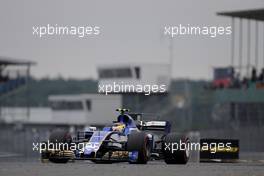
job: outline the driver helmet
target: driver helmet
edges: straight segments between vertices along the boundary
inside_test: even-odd
[[[117,122],[119,123],[115,123],[112,127],[112,130],[115,131],[119,132],[123,132],[126,126],[124,125],[126,124],[121,123]]]

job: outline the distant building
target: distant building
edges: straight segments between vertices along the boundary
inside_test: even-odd
[[[170,66],[167,64],[155,64],[151,63],[149,64],[120,64],[102,65],[98,66],[98,70],[97,68],[99,80],[99,85],[112,85],[116,84],[123,85],[134,85],[132,86],[141,85],[165,85],[166,89],[166,94],[169,90],[170,84]],[[136,91],[133,92],[126,90],[126,92],[119,92],[122,93],[136,93]]]

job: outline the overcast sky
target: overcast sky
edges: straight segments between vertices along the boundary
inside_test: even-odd
[[[229,26],[231,21],[229,18],[216,16],[216,12],[223,11],[259,8],[264,7],[264,0],[258,0],[178,0],[129,0],[92,0],[71,0],[67,1],[63,0],[47,0],[43,1],[31,0],[0,0],[0,56],[7,56],[18,59],[25,59],[37,62],[37,65],[32,68],[32,75],[39,78],[46,76],[55,77],[60,74],[65,77],[84,78],[96,78],[96,66],[101,64],[110,63],[128,62],[139,63],[168,63],[169,59],[168,40],[162,36],[164,26],[170,25],[189,24],[195,26],[212,26],[216,25]],[[230,35],[215,38],[205,37],[178,37],[174,38],[174,46],[173,77],[180,78],[207,79],[211,77],[211,66],[226,65],[230,63]],[[32,26],[47,25],[47,24],[70,25],[78,25],[83,26],[96,25],[101,27],[101,34],[96,37],[90,37],[82,38],[65,36],[61,37],[56,36],[41,38],[32,35]]]

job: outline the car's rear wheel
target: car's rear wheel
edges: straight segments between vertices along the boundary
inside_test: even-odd
[[[50,136],[49,141],[51,143],[55,146],[61,146],[57,149],[62,151],[66,150],[59,144],[63,144],[64,146],[68,145],[68,149],[69,148],[72,141],[72,137],[71,137],[70,133],[64,130],[56,130],[52,132]],[[55,163],[67,163],[69,160],[70,159],[69,156],[63,156],[58,157],[50,155],[49,157],[49,161]]]
[[[129,135],[128,134],[127,150],[131,153],[137,153],[137,157],[134,159],[130,159],[130,163],[133,164],[147,164],[148,161],[150,157],[150,151],[151,147],[149,141],[148,136],[146,133],[142,132],[134,132]]]
[[[55,163],[66,163],[70,160],[67,158],[49,158],[49,161]]]
[[[49,152],[47,151],[47,146],[47,142],[42,142],[40,147],[43,149],[46,149],[46,150],[44,150],[42,151],[40,157],[41,155],[41,162],[44,163],[48,162],[49,160]]]
[[[185,135],[174,133],[170,133],[164,137],[163,144],[163,149],[164,159],[167,164],[186,164],[188,161],[190,156],[189,145],[189,140],[187,136]]]
[[[94,163],[99,164],[111,164],[114,162],[110,160],[90,160]]]

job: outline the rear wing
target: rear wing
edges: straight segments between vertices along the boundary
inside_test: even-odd
[[[167,133],[169,133],[171,128],[171,126],[169,122],[167,121],[137,121],[139,122],[138,124],[138,128],[143,131],[161,131]]]
[[[166,133],[166,134],[170,132],[171,128],[171,125],[169,121],[159,120],[161,118],[157,115],[152,113],[128,113],[133,119],[135,121],[138,128],[143,131],[157,131]]]

